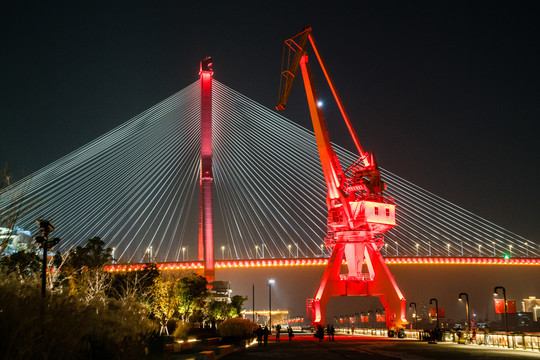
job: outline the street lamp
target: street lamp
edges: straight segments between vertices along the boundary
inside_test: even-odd
[[[256,253],[255,258],[258,258],[258,250],[259,246],[257,245],[255,245],[255,247]]]
[[[419,245],[420,244],[416,243],[416,255],[418,258],[419,254]]]
[[[481,245],[478,245],[478,252],[480,258],[481,256]]]
[[[399,257],[398,247],[398,243],[399,242],[395,241],[396,247],[396,257]]]
[[[411,309],[414,304],[414,313],[413,315],[415,319],[415,329],[418,330],[417,321],[417,306],[415,302],[411,302],[409,305],[409,306]]]
[[[450,254],[450,245],[448,242],[447,247],[447,251],[448,251],[447,255],[449,258]]]
[[[47,259],[47,251],[57,244],[61,240],[58,238],[49,238],[49,234],[54,231],[55,227],[52,223],[46,220],[36,220],[36,223],[40,229],[41,233],[41,236],[36,236],[35,240],[43,249],[42,279],[42,292],[41,290],[42,297],[46,297],[46,281]]]
[[[225,246],[221,246],[222,256],[222,260],[224,260],[224,254]]]
[[[292,247],[289,243],[288,248],[289,254],[289,258],[292,258],[291,251],[291,247]]]
[[[271,331],[272,325],[272,321],[271,304],[271,287],[275,282],[275,280],[274,279],[270,279],[268,280],[269,294],[269,326]]]
[[[496,257],[496,255],[495,242],[492,242],[493,248],[493,257]]]
[[[439,328],[439,313],[438,300],[435,298],[430,299],[430,304],[432,304],[434,302],[435,302],[436,310],[436,327]]]
[[[507,336],[507,343],[509,347],[510,345],[508,342],[508,324],[507,307],[506,292],[504,287],[500,286],[496,286],[494,289],[494,296],[496,296],[499,289],[503,290],[502,291],[504,304],[504,306],[505,324]]]
[[[509,254],[511,258],[512,256],[512,245],[509,245]]]
[[[185,255],[186,247],[182,247],[182,258],[184,262],[185,260]]]
[[[466,297],[465,298],[466,309],[467,327],[467,331],[470,332],[470,318],[469,305],[469,301],[468,294],[463,292],[459,294],[459,296],[458,300],[461,301],[462,301],[462,296]]]

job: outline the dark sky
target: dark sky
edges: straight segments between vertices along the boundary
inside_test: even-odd
[[[537,138],[539,127],[539,20],[531,2],[489,1],[329,1],[317,6],[314,2],[263,2],[105,1],[46,2],[14,1],[0,5],[0,33],[2,46],[0,102],[1,122],[0,161],[12,163],[16,177],[33,172],[94,139],[197,80],[199,61],[208,55],[214,58],[215,79],[272,109],[277,101],[283,40],[310,24],[320,49],[365,149],[375,152],[381,166],[497,224],[539,243],[538,215],[540,163]],[[311,127],[301,83],[297,83],[284,116]],[[353,150],[338,118],[327,117],[332,140]]]

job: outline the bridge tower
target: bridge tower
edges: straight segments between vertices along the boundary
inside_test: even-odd
[[[212,59],[208,57],[200,61],[201,107],[201,133],[200,176],[199,215],[198,260],[203,262],[204,266],[204,275],[210,285],[215,279],[213,245],[213,188],[212,155],[212,79],[213,75],[212,64]]]

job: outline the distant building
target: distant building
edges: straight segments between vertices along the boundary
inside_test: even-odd
[[[532,321],[537,322],[540,316],[540,299],[538,299],[534,296],[529,296],[529,298],[527,299],[523,299],[522,304],[523,312],[533,313],[532,314]]]
[[[0,242],[8,241],[8,245],[6,248],[4,253],[9,255],[22,250],[28,250],[31,246],[31,242],[32,238],[30,232],[18,227],[14,227],[13,230],[4,227],[0,227]]]
[[[213,281],[212,284],[212,289],[210,289],[210,296],[212,300],[220,301],[224,302],[231,303],[231,292],[232,292],[231,288],[230,281]]]

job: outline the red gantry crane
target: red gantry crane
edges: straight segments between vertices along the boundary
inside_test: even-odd
[[[325,239],[325,246],[332,251],[322,279],[314,298],[307,300],[308,315],[316,325],[325,325],[326,305],[332,296],[378,296],[385,309],[387,329],[394,330],[407,323],[405,316],[405,299],[397,285],[380,252],[384,243],[383,234],[396,225],[395,218],[395,204],[393,199],[382,194],[386,187],[381,178],[379,169],[374,155],[363,150],[315,43],[312,34],[312,29],[308,27],[284,42],[284,54],[278,111],[284,110],[299,66],[300,67],[327,189],[328,224],[328,235]],[[358,151],[360,157],[344,171],[333,149],[330,141],[322,111],[318,104],[317,92],[313,80],[306,48],[308,40],[316,56]],[[348,272],[341,275],[341,267],[345,257]]]

